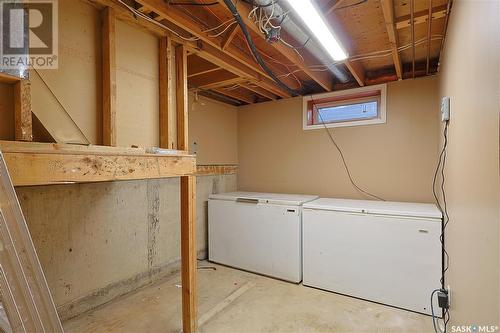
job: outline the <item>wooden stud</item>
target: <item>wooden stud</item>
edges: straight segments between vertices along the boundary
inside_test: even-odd
[[[401,60],[398,49],[398,37],[395,26],[394,19],[394,5],[393,0],[381,0],[381,5],[388,35],[391,46],[392,55],[394,64],[399,81],[402,79],[402,65]]]
[[[175,145],[173,133],[170,128],[170,125],[172,121],[171,116],[173,101],[173,85],[172,70],[173,57],[172,44],[170,38],[164,37],[159,39],[159,83],[160,113],[159,117],[160,127],[160,148],[164,148],[175,149]]]
[[[189,150],[188,131],[188,93],[187,70],[187,53],[184,45],[177,45],[175,51],[176,73],[176,98],[177,104],[176,108],[177,112],[177,144],[179,150]]]
[[[196,176],[183,176],[181,179],[181,257],[182,301],[182,310],[183,333],[197,333],[197,262],[196,239]]]
[[[266,89],[271,85],[282,94],[290,96],[290,94],[277,87],[276,83],[272,81],[269,75],[259,66],[251,55],[241,50],[236,46],[229,44],[224,52],[220,46],[220,39],[210,37],[210,32],[204,32],[202,28],[188,16],[174,6],[168,6],[163,0],[136,0],[141,4],[153,9],[155,13],[163,17],[169,22],[175,25],[181,29],[201,39],[193,44],[192,49],[208,48],[212,48],[211,55],[223,54],[234,59],[237,67],[244,71],[250,70],[255,81],[263,81]],[[187,41],[177,38],[176,40],[183,44],[190,44]],[[218,53],[213,52],[214,48],[220,52]],[[101,2],[105,0],[93,0]]]
[[[22,80],[15,83],[14,88],[14,97],[15,119],[15,141],[33,141],[32,119],[31,102],[31,86],[29,80]]]
[[[113,0],[91,0],[97,6],[111,7],[115,10],[115,14],[117,18],[131,25],[154,34],[159,37],[170,37],[172,41],[180,44],[184,44],[190,54],[196,54],[202,58],[239,76],[248,78],[250,82],[255,83],[274,94],[283,98],[291,97],[290,93],[277,86],[275,82],[268,77],[257,71],[258,67],[241,61],[238,56],[233,55],[232,53],[234,46],[229,46],[225,53],[220,47],[200,41],[187,41],[183,39],[148,21],[144,20],[139,20],[129,11],[125,8],[116,4]],[[0,73],[0,80],[3,78]]]
[[[103,145],[116,146],[116,19],[114,9],[110,7],[106,7],[103,11],[102,20],[102,46],[103,88]]]

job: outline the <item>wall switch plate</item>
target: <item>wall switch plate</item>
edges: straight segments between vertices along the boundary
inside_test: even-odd
[[[451,120],[450,119],[450,97],[443,97],[441,100],[441,119],[443,122]]]

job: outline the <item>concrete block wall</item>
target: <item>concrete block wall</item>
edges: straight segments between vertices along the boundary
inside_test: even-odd
[[[22,187],[15,188],[56,305],[62,319],[70,318],[109,301],[119,296],[151,283],[178,270],[180,257],[180,194],[179,179],[160,179],[119,182]],[[236,190],[237,182],[236,175],[197,176],[197,242],[199,257],[205,258],[207,251],[207,201],[210,194]]]

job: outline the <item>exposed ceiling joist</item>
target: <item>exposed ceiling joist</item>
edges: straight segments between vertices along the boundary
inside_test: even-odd
[[[241,86],[248,90],[249,90],[271,100],[276,100],[277,98],[274,94],[270,93],[266,90],[260,87],[253,84],[242,84]]]
[[[333,90],[333,76],[328,72],[321,72],[313,71],[309,68],[308,63],[317,63],[317,60],[308,59],[309,57],[304,54],[304,61],[299,54],[289,47],[279,42],[269,44],[276,50],[295,65],[308,76],[317,83],[324,89],[327,91]],[[244,23],[261,38],[265,40],[265,36],[262,33],[257,25],[248,17],[251,10],[243,1],[238,1],[235,5]],[[223,1],[219,0],[220,5],[224,5]]]
[[[394,16],[394,5],[393,0],[381,0],[381,5],[388,35],[391,46],[392,55],[394,64],[398,79],[400,80],[403,78],[402,69],[402,65],[401,60],[398,49],[398,37],[397,32],[395,27]]]
[[[441,6],[437,6],[432,9],[432,19],[434,20],[438,19],[443,18],[447,15],[447,5],[443,5]],[[426,23],[429,17],[427,9],[423,11],[419,11],[414,14],[414,21],[413,19],[415,25],[425,23]],[[410,15],[405,15],[407,16],[400,17],[396,19],[396,28],[399,30],[411,26],[411,19]]]
[[[238,90],[238,91],[230,89],[216,88],[218,89],[212,89],[216,92],[230,97],[246,103],[251,104],[255,103],[256,101],[253,95],[248,93],[248,94]]]
[[[139,18],[123,6],[114,0],[88,0],[99,8],[107,7],[111,7],[115,9],[117,18],[125,22],[135,25],[160,37],[168,36],[177,43],[185,44],[189,54],[196,54],[202,58],[237,75],[248,78],[248,81],[255,83],[270,92],[283,98],[292,97],[289,93],[280,88],[269,78],[263,76],[251,68],[245,65],[240,61],[224,52],[219,48],[200,41],[188,41],[184,40],[163,28],[145,20]]]
[[[237,77],[235,78],[215,82],[199,86],[201,88],[205,90],[217,89],[220,88],[237,85],[245,81],[246,80],[241,78]]]
[[[159,15],[164,19],[201,40],[205,43],[217,49],[221,50],[220,42],[221,38],[210,37],[210,33],[206,32],[189,17],[173,6],[169,6],[162,0],[136,0],[142,5],[152,9],[155,13]],[[239,49],[229,44],[224,52],[229,56],[238,61],[241,67],[248,67],[262,76],[270,79],[269,75],[260,67],[250,55],[245,53]]]
[[[237,34],[239,30],[239,26],[236,24],[234,24],[226,33],[223,38],[221,42],[221,49],[224,50],[225,50],[232,41]]]

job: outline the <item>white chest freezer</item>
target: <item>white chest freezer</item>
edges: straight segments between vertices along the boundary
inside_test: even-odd
[[[440,287],[440,281],[442,265],[440,236],[441,232],[441,213],[434,204],[425,204],[320,198],[304,205],[303,216],[303,284],[314,287],[427,314],[431,313],[430,304],[431,292]],[[434,307],[438,309],[436,300]]]
[[[209,255],[209,260],[218,263],[281,279],[297,283],[302,280],[302,268],[301,264],[302,254],[302,205],[306,202],[316,199],[317,196],[277,194],[245,192],[230,193],[211,195],[209,199],[209,219],[208,223]]]

